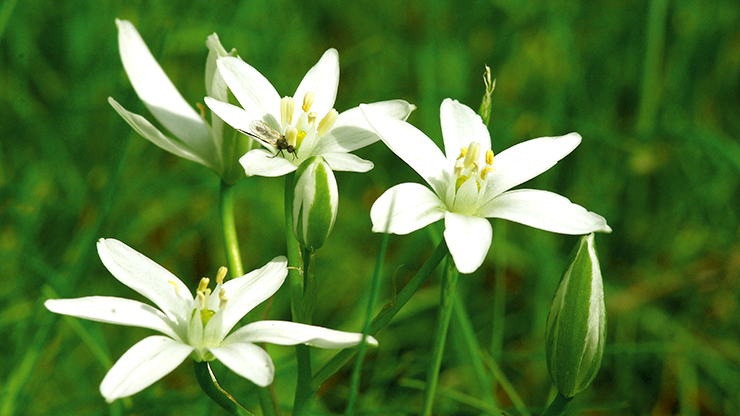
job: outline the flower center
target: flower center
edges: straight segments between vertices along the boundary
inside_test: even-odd
[[[211,289],[208,286],[210,282],[210,278],[203,277],[200,282],[196,294],[196,299],[195,308],[192,313],[195,314],[198,310],[200,313],[202,326],[205,328],[210,319],[220,310],[224,309],[228,300],[224,290],[220,287],[223,285],[223,281],[227,273],[227,267],[221,267],[217,274],[216,280],[217,284],[215,288],[218,292],[219,301],[218,305],[210,305],[210,297],[212,293]],[[209,308],[211,307],[215,308],[215,310]]]
[[[322,137],[330,131],[338,117],[338,112],[333,108],[327,112],[321,120],[317,122],[318,116],[316,112],[310,111],[315,99],[315,94],[312,92],[308,92],[304,95],[301,107],[301,112],[294,124],[293,116],[295,109],[295,101],[293,97],[284,97],[281,101],[281,123],[285,133],[285,137],[289,145],[293,146],[298,151],[305,138],[309,136],[313,133],[318,138]]]
[[[481,147],[479,143],[472,141],[468,147],[462,147],[460,154],[456,160],[453,171],[455,178],[455,191],[457,192],[466,181],[471,178],[475,178],[478,191],[480,191],[482,182],[486,179],[487,175],[495,170],[492,166],[494,155],[492,150],[487,150],[485,154],[485,166],[481,169],[480,159]]]

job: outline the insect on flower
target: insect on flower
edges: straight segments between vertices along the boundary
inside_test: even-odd
[[[271,145],[278,149],[278,152],[273,156],[273,158],[279,155],[282,155],[284,150],[293,154],[294,159],[297,157],[297,152],[294,146],[289,143],[285,136],[277,131],[261,120],[256,120],[250,123],[250,131],[238,130],[241,132],[263,142]]]

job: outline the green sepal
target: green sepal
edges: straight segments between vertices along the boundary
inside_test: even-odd
[[[602,276],[594,244],[594,233],[582,237],[571,256],[571,261],[565,272],[555,295],[547,321],[546,334],[546,354],[548,370],[552,380],[561,394],[567,398],[572,397],[590,385],[600,368],[606,336],[606,319]]]

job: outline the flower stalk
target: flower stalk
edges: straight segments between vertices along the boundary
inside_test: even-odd
[[[439,377],[439,371],[441,366],[447,334],[456,296],[455,294],[458,277],[458,271],[455,266],[453,259],[449,255],[446,262],[441,291],[441,297],[432,350],[432,361],[428,370],[426,386],[424,392],[423,402],[421,416],[431,416],[432,412],[433,404]]]

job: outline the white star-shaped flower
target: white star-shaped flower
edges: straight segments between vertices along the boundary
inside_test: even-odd
[[[168,130],[172,137],[167,136],[145,118],[137,114],[128,111],[115,100],[109,97],[109,102],[113,107],[136,132],[159,147],[173,154],[206,166],[214,171],[228,182],[232,183],[244,176],[236,160],[239,155],[234,155],[236,140],[224,138],[224,122],[214,115],[210,124],[184,99],[154,58],[133,24],[129,21],[116,19],[119,35],[119,48],[123,66],[136,93],[157,121]],[[208,95],[217,99],[226,100],[228,96],[226,84],[216,69],[217,58],[236,54],[235,49],[228,53],[221,44],[215,32],[207,38],[206,45],[209,51],[206,63],[205,76],[206,91]]]
[[[441,125],[446,157],[430,138],[408,123],[388,117],[365,105],[360,106],[369,123],[391,150],[417,172],[431,186],[432,190],[420,184],[406,183],[394,186],[379,197],[371,209],[373,231],[406,234],[444,218],[445,222],[444,238],[460,273],[472,273],[481,265],[490,247],[492,236],[492,228],[487,218],[501,218],[548,231],[566,234],[587,234],[595,231],[610,232],[610,228],[603,217],[570,202],[567,198],[551,192],[527,189],[511,190],[510,189],[544,172],[576,148],[582,139],[576,132],[560,137],[542,137],[518,144],[494,156],[488,131],[481,118],[468,107],[450,99],[445,99],[440,108]]]
[[[108,402],[137,393],[168,374],[189,356],[198,361],[209,361],[217,359],[233,371],[260,386],[268,386],[274,378],[274,366],[267,352],[255,344],[264,342],[282,345],[306,344],[322,348],[342,348],[357,345],[362,341],[362,334],[343,332],[315,326],[282,321],[259,321],[248,324],[229,334],[238,321],[256,306],[274,294],[287,277],[287,258],[279,256],[266,265],[243,276],[224,282],[226,268],[219,270],[216,287],[211,291],[208,278],[203,278],[194,297],[182,281],[153,261],[117,240],[100,239],[97,246],[101,260],[115,278],[153,302],[159,309],[138,301],[115,297],[95,296],[72,299],[51,299],[44,303],[51,312],[102,322],[153,329],[164,334],[147,337],[130,348],[114,365],[106,375],[100,386],[101,393]],[[365,341],[376,346],[378,342],[369,335]]]
[[[304,161],[312,156],[322,156],[333,170],[344,171],[365,172],[373,168],[373,163],[349,153],[377,141],[378,137],[370,128],[358,107],[339,113],[334,108],[339,78],[339,65],[338,52],[334,49],[328,49],[316,65],[308,71],[293,96],[281,98],[270,82],[254,68],[238,58],[226,57],[218,59],[217,65],[225,81],[242,108],[208,97],[204,100],[212,111],[234,128],[259,139],[264,125],[274,131],[273,140],[261,140],[267,149],[256,149],[249,152],[240,159],[247,175],[281,176],[294,171]],[[374,110],[396,119],[406,119],[415,107],[402,100],[393,100],[369,104]],[[255,130],[255,122],[260,123]]]

